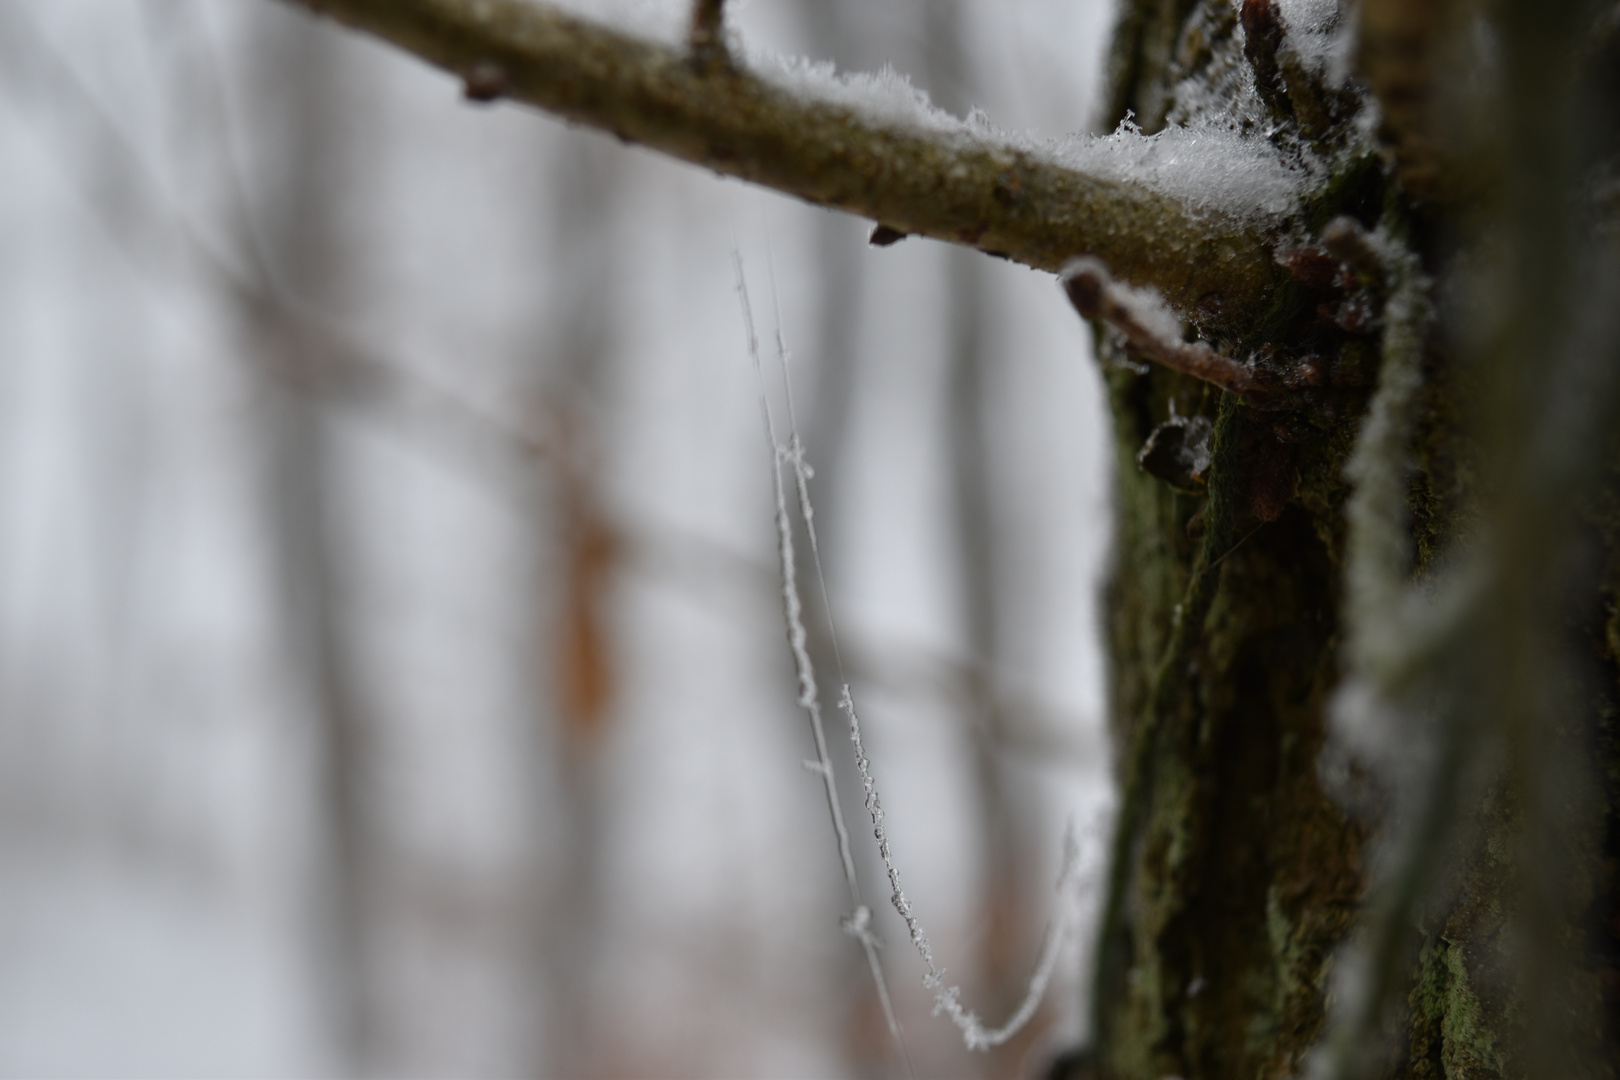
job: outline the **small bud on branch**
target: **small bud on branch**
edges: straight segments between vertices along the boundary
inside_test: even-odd
[[[694,63],[701,68],[730,65],[730,60],[724,39],[724,0],[694,0],[689,37],[689,45]]]

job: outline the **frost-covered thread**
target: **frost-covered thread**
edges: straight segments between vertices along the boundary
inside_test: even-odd
[[[794,661],[799,689],[798,703],[809,717],[817,758],[804,764],[821,777],[852,908],[839,922],[842,930],[857,940],[863,949],[890,1032],[905,1054],[905,1048],[877,953],[880,943],[870,928],[870,911],[862,901],[856,869],[836,787],[836,780],[826,741],[813,662],[809,654],[796,573],[796,554],[781,468],[789,453],[779,441],[766,393],[757,340],[740,254],[733,254],[749,354],[758,380],[762,413],[773,456],[772,468],[778,550],[782,576],[782,595],[790,648]],[[795,469],[796,476],[803,467],[802,462]]]
[[[1001,1045],[1027,1024],[1039,1008],[1064,945],[1078,922],[1079,906],[1074,893],[1079,877],[1079,849],[1072,819],[1065,834],[1062,868],[1057,882],[1058,906],[1054,921],[1047,930],[1040,958],[1027,986],[1025,995],[1019,1006],[1001,1027],[984,1033],[985,1040],[989,1046]]]
[[[848,684],[843,685],[838,706],[848,719],[856,766],[862,782],[865,803],[891,889],[891,903],[906,925],[911,939],[926,966],[924,986],[935,993],[935,1015],[945,1013],[962,1033],[969,1050],[986,1050],[1005,1043],[1036,1014],[1062,947],[1073,927],[1076,906],[1070,897],[1078,863],[1077,846],[1071,826],[1065,842],[1064,867],[1057,886],[1060,895],[1057,918],[1049,929],[1040,960],[1030,980],[1023,1001],[1007,1022],[998,1028],[986,1029],[978,1015],[960,1004],[960,987],[944,984],[945,969],[938,967],[925,931],[905,895],[884,825],[885,814],[864,746],[860,723]]]
[[[945,1013],[962,1033],[969,1050],[986,1050],[1005,1043],[1028,1023],[1038,1010],[1063,945],[1073,929],[1078,909],[1071,894],[1077,877],[1077,850],[1072,828],[1066,838],[1063,870],[1058,881],[1059,907],[1022,1002],[1004,1025],[988,1030],[977,1015],[960,1004],[960,987],[944,985],[945,970],[937,966],[927,936],[904,894],[883,822],[884,816],[839,649],[825,573],[821,561],[808,482],[813,475],[798,432],[779,302],[776,309],[778,354],[789,418],[789,442],[784,446],[778,436],[764,386],[757,341],[739,255],[734,256],[750,352],[760,383],[761,406],[774,455],[773,479],[779,556],[782,566],[784,611],[800,689],[799,703],[810,716],[819,759],[805,764],[823,777],[854,907],[840,925],[864,946],[891,1031],[900,1037],[876,954],[877,941],[870,929],[871,910],[862,904],[824,737],[815,673],[808,649],[797,576],[796,558],[782,469],[785,464],[793,473],[799,510],[812,550],[814,568],[823,597],[826,619],[842,686],[839,707],[846,714],[865,801],[891,888],[891,901],[926,965],[924,987],[935,992],[935,1014]]]
[[[822,777],[839,848],[840,858],[853,903],[860,907],[858,880],[848,835],[836,791],[836,781],[826,742],[814,665],[808,649],[808,635],[803,620],[803,608],[797,582],[796,553],[781,466],[795,456],[779,439],[766,393],[758,345],[740,254],[733,255],[749,353],[758,379],[762,413],[773,456],[772,472],[778,552],[782,578],[782,595],[790,649],[793,657],[799,690],[798,702],[809,718],[817,754],[816,762],[806,764]],[[795,467],[796,476],[803,467],[801,454]]]
[[[831,647],[841,683],[846,683],[843,660],[835,626],[831,615],[832,607],[815,524],[815,514],[808,483],[815,473],[807,460],[797,424],[796,407],[789,370],[791,355],[787,345],[771,249],[767,243],[775,321],[777,353],[789,423],[790,444],[785,459],[793,472],[800,516],[811,548],[812,562],[822,598]]]

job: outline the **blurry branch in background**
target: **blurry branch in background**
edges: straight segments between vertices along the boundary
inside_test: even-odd
[[[640,40],[544,4],[513,0],[295,0],[303,6],[382,37],[467,80],[474,98],[505,96],[680,158],[820,204],[871,218],[892,230],[965,244],[1052,272],[1077,253],[1101,257],[1120,278],[1160,288],[1172,304],[1186,311],[1200,304],[1234,326],[1261,309],[1277,277],[1262,228],[1212,214],[1194,214],[1171,197],[1073,169],[961,122],[930,128],[865,111],[850,97],[799,95],[741,68],[701,71],[682,50]]]
[[[0,57],[0,76],[16,94],[42,94],[65,119],[119,163],[124,196],[134,198],[136,218],[178,242],[180,258],[190,260],[206,285],[219,291],[221,300],[238,305],[319,354],[319,363],[278,369],[289,385],[328,401],[383,418],[408,418],[415,427],[432,433],[458,454],[481,466],[509,456],[515,444],[526,456],[541,457],[550,451],[542,436],[529,425],[507,421],[411,365],[371,347],[329,313],[288,292],[262,260],[257,246],[235,221],[236,244],[223,244],[200,226],[168,191],[141,149],[21,8],[0,4]],[[84,202],[134,273],[144,279],[152,258],[142,237],[94,191],[84,177]],[[63,169],[81,179],[69,162]]]
[[[1090,768],[1107,753],[1103,735],[1077,736],[1076,732],[1095,732],[1097,724],[1062,706],[1014,690],[1015,679],[984,659],[868,633],[847,625],[840,627],[840,644],[847,671],[859,683],[904,697],[932,697],[1002,753],[1078,768]],[[731,585],[741,602],[756,604],[779,598],[780,582],[775,567],[725,543],[664,523],[622,523],[621,530],[630,564],[660,582],[712,596],[715,582]],[[810,628],[815,652],[830,654],[815,628]],[[984,701],[988,693],[988,704],[981,710],[968,707],[970,702]]]

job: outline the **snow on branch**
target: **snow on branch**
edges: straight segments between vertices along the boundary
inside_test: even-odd
[[[1065,163],[1062,154],[932,110],[914,90],[899,109],[876,82],[840,78],[818,65],[702,63],[687,49],[646,41],[532,0],[288,0],[385,39],[464,79],[477,98],[508,97],[708,168],[875,220],[891,230],[965,244],[1052,272],[1078,254],[1097,255],[1122,279],[1154,286],[1178,309],[1218,312],[1222,322],[1236,326],[1259,309],[1280,273],[1268,254],[1265,223],[1190,204],[1105,169]]]

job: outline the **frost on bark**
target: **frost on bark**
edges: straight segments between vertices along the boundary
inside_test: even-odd
[[[896,113],[842,82],[762,75],[725,35],[719,3],[697,3],[687,48],[648,44],[541,4],[507,0],[298,0],[458,74],[472,99],[511,98],[709,168],[872,219],[887,242],[920,233],[1057,271],[1080,313],[1094,320],[1118,437],[1119,560],[1108,602],[1122,804],[1098,954],[1090,1044],[1057,1061],[1056,1076],[1153,1077],[1613,1077],[1620,1036],[1620,912],[1617,908],[1620,672],[1620,252],[1620,19],[1611,3],[1541,5],[1521,0],[1124,0],[1109,72],[1112,137],[1058,154],[923,110]],[[1220,200],[1205,189],[1236,178]]]

